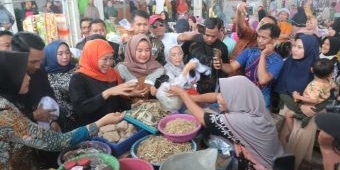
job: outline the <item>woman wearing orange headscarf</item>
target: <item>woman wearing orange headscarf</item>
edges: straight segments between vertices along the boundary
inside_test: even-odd
[[[80,67],[70,80],[69,90],[70,96],[74,111],[79,117],[79,126],[95,121],[107,114],[111,112],[119,112],[125,110],[130,109],[130,102],[120,96],[130,96],[132,91],[135,87],[137,83],[125,83],[121,84],[121,79],[118,73],[112,67],[114,59],[113,56],[114,52],[111,46],[107,41],[99,39],[86,41],[79,63]]]

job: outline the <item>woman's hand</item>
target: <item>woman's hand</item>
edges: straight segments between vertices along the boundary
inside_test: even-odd
[[[183,71],[184,73],[185,71],[188,72],[193,69],[197,67],[198,63],[197,61],[190,61],[184,66]]]
[[[62,132],[61,128],[57,121],[52,121],[50,124],[50,129],[55,131],[58,132]]]
[[[170,88],[168,92],[169,94],[169,96],[180,96],[187,93],[186,92],[183,88],[182,88],[178,86],[174,85],[173,85],[171,86],[170,87]]]
[[[156,90],[155,86],[151,86],[150,89],[150,93],[152,96],[156,96],[157,92],[157,88]]]
[[[55,120],[59,117],[50,113],[56,111],[56,109],[43,109],[42,105],[40,104],[37,109],[33,112],[33,116],[36,121],[47,121],[47,122],[51,120]]]
[[[123,118],[124,116],[125,115],[119,112],[114,112],[116,113],[110,113],[106,115],[97,121],[95,122],[98,128],[99,128],[106,125],[110,124],[114,124],[119,123]]]
[[[120,84],[116,86],[110,88],[102,92],[102,95],[104,99],[106,99],[110,97],[111,96],[117,96],[119,95],[130,96],[130,93],[136,88],[137,84],[138,83],[132,82],[128,82],[126,83]]]

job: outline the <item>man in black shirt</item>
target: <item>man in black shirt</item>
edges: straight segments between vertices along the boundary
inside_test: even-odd
[[[215,69],[212,65],[213,57],[220,57],[224,63],[229,63],[228,53],[228,49],[226,45],[219,39],[219,35],[222,28],[223,30],[223,23],[221,19],[217,18],[207,18],[204,22],[204,28],[202,33],[195,36],[192,41],[184,43],[182,47],[186,55],[185,60],[187,62],[193,58],[197,58],[201,64],[206,65],[211,68],[211,75],[201,75],[200,79],[197,83],[197,89],[199,93],[215,92],[219,90],[218,82],[218,78],[224,77],[228,76],[226,74],[220,71]]]

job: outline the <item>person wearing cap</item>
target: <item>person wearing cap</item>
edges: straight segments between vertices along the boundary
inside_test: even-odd
[[[141,34],[147,35],[151,43],[152,51],[152,57],[154,57],[157,61],[163,65],[165,65],[164,48],[162,41],[155,37],[150,34],[149,33],[149,26],[150,28],[149,21],[149,14],[145,11],[136,9],[132,14],[131,19],[131,28],[133,32],[134,35]],[[128,41],[121,43],[118,52],[118,58],[117,63],[119,62],[123,62],[125,58],[125,49],[127,42]]]
[[[169,49],[168,48],[174,45],[182,45],[183,42],[187,41],[191,41],[197,33],[195,32],[172,33],[165,33],[166,29],[164,21],[161,16],[157,14],[158,15],[154,15],[150,16],[149,20],[151,36],[161,40],[164,46],[164,51],[169,51]]]
[[[281,31],[279,38],[279,41],[282,42],[288,41],[290,36],[292,35],[293,29],[293,25],[289,22],[288,22],[290,15],[290,11],[286,8],[282,8],[278,10],[278,25]]]
[[[340,119],[340,114],[338,113],[321,113],[323,114],[318,114],[315,119],[315,121],[320,131],[318,138],[319,145],[323,160],[323,164],[324,170],[336,170],[335,165],[340,162],[340,123],[339,125]]]

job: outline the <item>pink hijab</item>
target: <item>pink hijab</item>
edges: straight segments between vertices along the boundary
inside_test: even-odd
[[[132,37],[127,43],[125,49],[125,56],[124,63],[123,63],[132,74],[138,78],[148,75],[156,69],[162,66],[159,62],[155,60],[155,58],[151,56],[151,52],[150,53],[150,59],[145,63],[139,63],[136,59],[136,52],[138,44],[143,40],[146,40],[148,43],[151,51],[151,48],[151,44],[149,39],[146,35],[142,34],[137,34]]]

